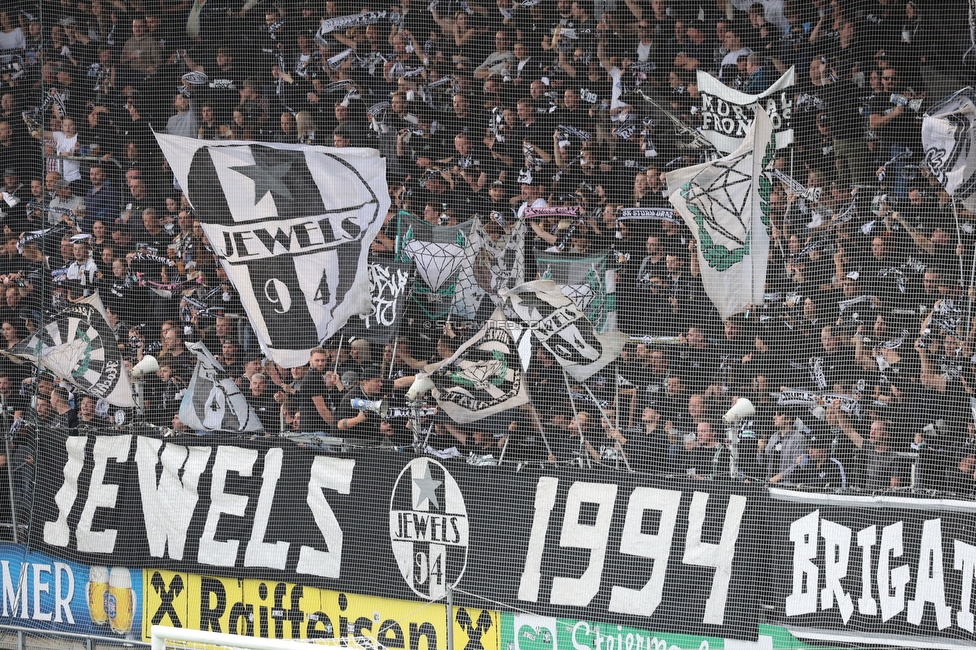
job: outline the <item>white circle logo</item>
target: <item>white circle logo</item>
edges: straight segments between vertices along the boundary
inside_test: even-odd
[[[416,458],[404,467],[397,479],[391,499],[390,510],[390,536],[393,553],[400,571],[407,583],[416,594],[428,600],[439,600],[445,596],[447,585],[454,586],[458,584],[466,568],[469,534],[469,524],[462,493],[457,483],[444,466],[430,458]]]

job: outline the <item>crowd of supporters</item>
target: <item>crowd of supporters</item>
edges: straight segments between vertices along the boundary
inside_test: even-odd
[[[887,0],[495,0],[434,0],[428,5],[345,0],[226,3],[179,0],[9,0],[0,10],[0,168],[3,180],[0,325],[9,349],[45,322],[63,302],[99,292],[129,363],[154,354],[162,367],[145,389],[149,422],[185,431],[177,411],[196,359],[183,343],[202,339],[255,407],[266,427],[411,445],[412,423],[349,407],[350,397],[400,399],[412,376],[428,362],[450,356],[477,325],[459,319],[434,327],[408,310],[399,339],[382,348],[338,336],[314,350],[306,367],[283,369],[264,359],[241,306],[153,137],[154,131],[194,138],[377,148],[386,159],[392,207],[372,254],[393,256],[397,215],[407,213],[435,224],[455,224],[477,215],[497,236],[513,228],[529,207],[579,205],[580,220],[532,220],[525,248],[528,280],[538,253],[574,255],[613,251],[618,325],[630,338],[619,360],[581,386],[568,380],[542,349],[527,368],[533,407],[466,426],[428,415],[419,429],[431,448],[535,462],[597,462],[712,479],[764,480],[829,488],[885,489],[908,485],[971,494],[976,476],[976,432],[970,401],[976,382],[972,303],[976,218],[942,189],[922,160],[921,117],[928,106],[970,83],[964,6]],[[797,83],[788,90],[794,144],[778,153],[775,167],[801,185],[776,182],[769,200],[773,227],[766,304],[722,322],[704,292],[693,238],[679,219],[617,221],[622,208],[667,206],[665,173],[703,160],[698,70],[750,95],[764,91],[792,66]],[[0,360],[0,399],[7,409],[58,434],[110,424],[108,407],[22,365]],[[730,434],[721,418],[739,396],[750,399],[758,412]],[[18,467],[31,465],[31,435],[17,436]]]

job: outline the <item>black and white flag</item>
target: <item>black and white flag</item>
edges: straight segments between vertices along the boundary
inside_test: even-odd
[[[545,348],[568,374],[578,381],[583,381],[602,369],[618,357],[625,343],[625,336],[619,332],[599,333],[594,325],[572,299],[566,296],[563,290],[552,280],[538,280],[522,284],[510,290],[502,290],[498,293],[504,300],[505,316],[531,332],[532,349],[538,344]],[[523,357],[526,352],[523,344]]]
[[[181,402],[179,412],[180,421],[192,430],[209,432],[216,431],[263,431],[263,427],[256,412],[248,403],[236,383],[228,377],[220,364],[201,341],[185,346],[196,355],[197,364]]]
[[[371,297],[372,311],[367,315],[363,315],[350,319],[344,332],[348,335],[366,339],[373,343],[383,345],[391,341],[396,335],[400,318],[405,308],[409,294],[409,283],[412,267],[408,264],[375,259],[370,261],[369,266],[371,285]]]
[[[702,100],[702,125],[699,131],[723,154],[728,154],[738,149],[747,138],[749,129],[754,117],[753,107],[761,107],[769,117],[772,127],[774,147],[778,149],[786,147],[793,142],[793,130],[791,124],[793,105],[794,68],[790,67],[772,86],[758,95],[750,95],[729,87],[702,70],[697,70],[697,80]]]
[[[925,163],[950,195],[955,199],[964,202],[969,210],[976,208],[972,199],[976,191],[976,126],[976,91],[971,87],[967,87],[950,96],[929,109],[922,122],[922,139],[925,152]]]
[[[114,331],[110,325],[103,305],[96,290],[92,295],[73,302],[67,302],[62,309],[41,328],[9,350],[9,354],[16,358],[28,360],[65,381],[84,393],[97,399],[103,399],[111,405],[122,407],[136,407],[130,383]]]
[[[469,423],[527,403],[530,399],[516,341],[501,309],[497,307],[493,315],[478,332],[461,345],[455,354],[447,360],[429,365],[425,369],[434,385],[432,393],[441,409],[457,423]]]
[[[246,142],[223,143],[156,134],[160,147],[198,215],[206,235],[240,297],[264,352],[283,368],[306,364],[310,350],[342,328],[350,317],[371,312],[367,257],[370,244],[382,226],[390,202],[385,175],[385,160],[374,150],[357,148],[341,150],[316,146]]]

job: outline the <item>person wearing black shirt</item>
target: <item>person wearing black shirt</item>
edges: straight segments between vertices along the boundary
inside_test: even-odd
[[[248,404],[254,409],[266,433],[270,433],[279,429],[279,407],[274,398],[273,394],[268,387],[267,377],[261,373],[256,373],[250,379],[249,384],[250,388],[247,398]]]
[[[883,70],[881,79],[884,92],[872,98],[869,104],[869,123],[872,130],[878,137],[882,146],[882,158],[894,159],[901,155],[921,150],[920,131],[915,123],[916,114],[920,108],[916,102],[916,96],[913,90],[903,85],[899,70],[889,66]],[[901,173],[906,160],[903,158],[887,166],[885,182],[894,190],[890,193],[900,200],[907,198],[908,183]]]
[[[323,375],[327,367],[329,356],[327,351],[322,348],[316,348],[311,351],[309,363],[309,372],[305,377],[298,395],[298,403],[301,416],[301,431],[311,433],[323,433],[333,430],[334,424],[334,413],[329,409],[325,397],[328,391]]]
[[[374,440],[379,440],[385,435],[382,418],[374,410],[354,408],[351,401],[358,399],[373,401],[381,400],[391,388],[391,383],[384,379],[376,372],[372,372],[372,376],[364,377],[357,386],[348,391],[341,399],[337,411],[336,424],[340,435],[355,438]]]

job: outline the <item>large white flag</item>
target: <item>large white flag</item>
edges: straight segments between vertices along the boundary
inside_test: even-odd
[[[772,86],[758,95],[750,95],[728,87],[716,78],[701,70],[697,71],[697,81],[702,100],[702,134],[723,154],[730,153],[738,148],[747,136],[747,131],[752,120],[754,107],[758,106],[764,110],[771,121],[775,147],[779,149],[787,146],[793,142],[793,130],[791,126],[791,117],[793,110],[793,94],[791,89],[794,84],[794,68],[790,67]]]
[[[933,106],[927,111],[922,124],[922,140],[925,151],[925,162],[948,193],[956,199],[965,202],[967,209],[976,210],[976,200],[972,200],[976,192],[976,118],[976,91],[971,87],[966,87]]]
[[[256,412],[248,403],[236,383],[232,380],[202,342],[185,345],[197,357],[197,365],[181,401],[179,412],[180,421],[191,429],[198,431],[263,431],[263,427]]]
[[[768,202],[771,185],[767,172],[773,156],[772,125],[765,111],[757,110],[755,119],[744,141],[735,152],[721,159],[671,172],[666,175],[669,199],[697,240],[697,252],[704,288],[723,319],[744,310],[747,305],[762,305],[764,298],[764,286],[769,253],[769,231]]]
[[[156,134],[160,147],[197,214],[206,235],[240,297],[263,351],[282,367],[293,367],[307,363],[310,350],[342,328],[350,317],[372,311],[367,260],[370,245],[381,228],[390,202],[385,175],[385,162],[374,149],[335,149],[315,146],[199,140]]]
[[[103,305],[97,291],[90,296],[65,304],[57,314],[28,338],[15,345],[8,353],[12,356],[28,360],[67,382],[87,395],[103,399],[111,405],[122,407],[136,407],[116,336],[110,325]]]

